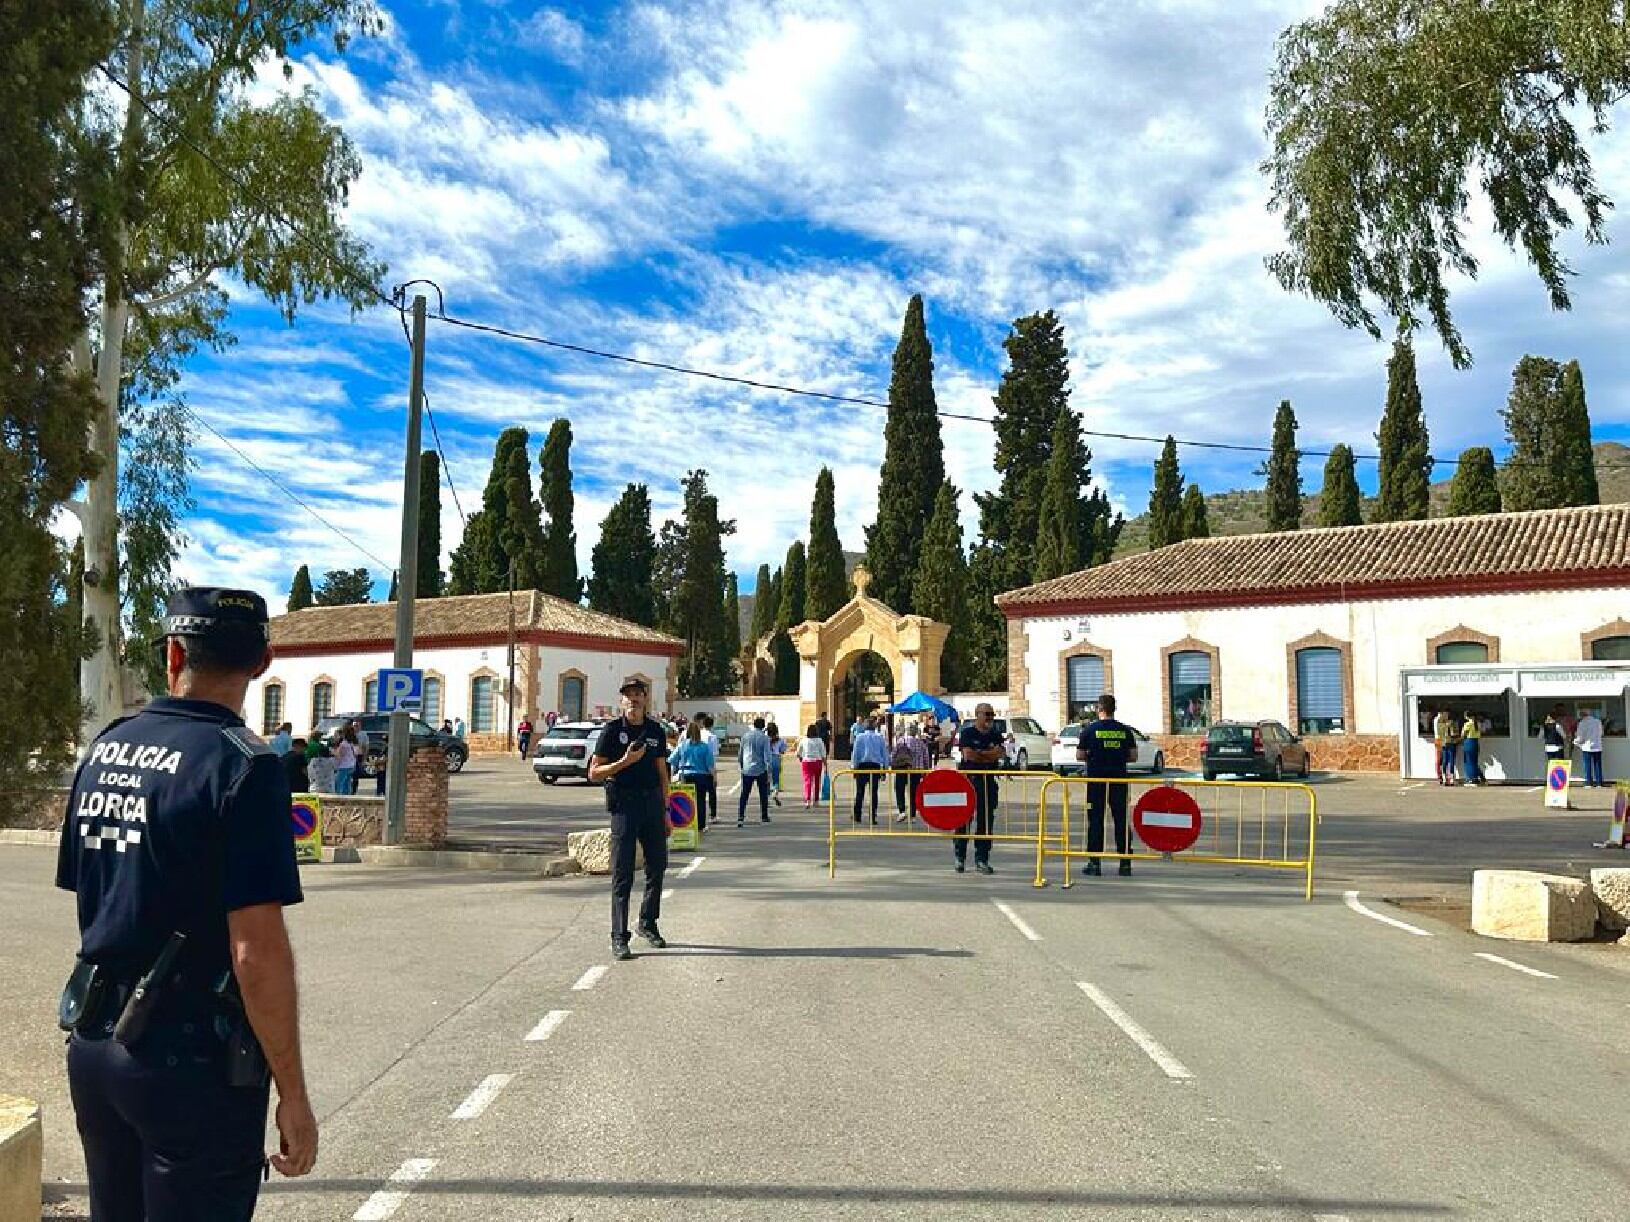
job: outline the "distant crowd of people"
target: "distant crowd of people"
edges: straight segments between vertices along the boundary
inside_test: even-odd
[[[1481,756],[1481,740],[1492,731],[1491,720],[1473,710],[1461,711],[1445,706],[1432,714],[1432,735],[1436,759],[1436,779],[1440,786],[1484,785]],[[1570,758],[1574,749],[1579,750],[1585,786],[1604,787],[1602,757],[1605,726],[1594,708],[1584,708],[1579,716],[1569,712],[1564,704],[1556,703],[1545,715],[1538,731],[1548,763]]]

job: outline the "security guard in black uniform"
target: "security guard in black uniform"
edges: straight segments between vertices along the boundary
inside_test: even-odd
[[[266,605],[253,592],[191,587],[170,598],[162,647],[170,695],[111,725],[91,744],[76,773],[59,852],[57,886],[76,892],[81,941],[77,964],[64,991],[58,1020],[69,1032],[66,1069],[85,1156],[93,1222],[223,1222],[251,1218],[267,1162],[263,1150],[270,1077],[278,1083],[281,1150],[268,1161],[285,1175],[304,1175],[316,1160],[317,1130],[306,1092],[300,1053],[294,968],[281,909],[302,899],[292,840],[289,788],[278,759],[239,717],[248,683],[270,665]]]
[[[1126,778],[1128,764],[1137,760],[1137,743],[1131,728],[1115,719],[1116,699],[1106,692],[1098,701],[1099,718],[1084,727],[1077,747],[1077,759],[1086,763],[1088,778]],[[1113,815],[1117,853],[1128,853],[1127,826],[1128,785],[1123,784],[1088,783],[1088,852],[1102,852],[1104,845],[1104,821],[1106,801]],[[1089,875],[1102,875],[1101,858],[1089,858],[1084,871]],[[1124,855],[1119,864],[1119,873],[1124,876],[1132,873],[1131,861]]]
[[[615,960],[632,959],[629,943],[628,910],[632,891],[636,842],[644,854],[645,886],[636,929],[642,939],[659,949],[667,946],[658,928],[662,886],[668,858],[666,813],[670,783],[665,732],[647,712],[649,690],[642,676],[627,676],[620,687],[625,714],[604,726],[593,750],[589,777],[603,785],[611,824],[612,905],[611,948]]]

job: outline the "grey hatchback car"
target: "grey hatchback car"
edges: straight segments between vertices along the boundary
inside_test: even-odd
[[[1302,740],[1277,721],[1263,720],[1255,722],[1227,721],[1216,723],[1209,728],[1201,760],[1203,778],[1211,780],[1222,774],[1249,775],[1277,781],[1292,775],[1305,778],[1310,772],[1310,756]]]

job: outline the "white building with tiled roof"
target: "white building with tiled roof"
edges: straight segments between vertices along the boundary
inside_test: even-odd
[[[651,684],[653,709],[668,709],[674,696],[674,674],[684,642],[665,634],[534,590],[426,599],[416,601],[414,664],[426,672],[424,720],[433,723],[463,718],[474,750],[501,749],[509,730],[511,703],[506,692],[512,617],[515,648],[514,718],[530,717],[535,723],[550,710],[569,720],[616,713],[620,679],[631,674],[642,674]],[[377,671],[392,664],[396,604],[380,603],[304,609],[272,618],[270,626],[274,663],[266,675],[252,684],[244,708],[252,726],[267,730],[286,720],[302,735],[326,715],[370,711],[377,706]]]
[[[1101,690],[1114,690],[1122,718],[1159,740],[1173,766],[1194,766],[1207,725],[1219,719],[1274,720],[1308,740],[1315,767],[1391,769],[1431,779],[1430,713],[1445,706],[1487,721],[1482,758],[1495,778],[1538,778],[1545,762],[1537,731],[1545,713],[1561,703],[1569,719],[1590,707],[1606,722],[1605,764],[1609,776],[1630,776],[1625,693],[1630,665],[1630,504],[1192,540],[1007,593],[996,599],[1008,622],[1011,710],[1038,718],[1049,729],[1079,719]]]

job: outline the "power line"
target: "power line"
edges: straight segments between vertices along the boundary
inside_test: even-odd
[[[440,466],[462,524],[467,527],[468,519],[463,510],[450,474],[449,466],[441,442],[434,415],[431,409],[428,393],[423,393],[422,397],[426,416],[430,424],[436,451],[440,458]]]

